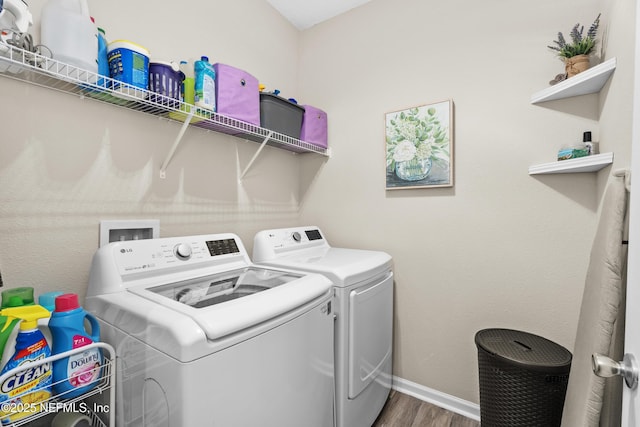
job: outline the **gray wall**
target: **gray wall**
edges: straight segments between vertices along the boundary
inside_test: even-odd
[[[335,245],[382,249],[394,255],[396,278],[394,374],[402,378],[477,403],[477,358],[473,335],[482,328],[502,326],[537,333],[572,349],[592,237],[602,191],[611,170],[630,164],[631,78],[633,71],[633,1],[583,2],[541,2],[465,1],[375,0],[340,17],[302,32],[300,92],[329,111],[331,143],[334,155],[313,181],[301,220],[321,226]],[[385,192],[384,113],[451,98],[455,105],[455,186],[451,189],[420,189]],[[563,72],[563,64],[546,48],[561,30],[566,34],[577,21],[590,26],[599,11],[603,11],[601,34],[606,37],[606,58],[617,56],[619,67],[601,95],[593,95],[531,106],[530,95],[545,88],[556,74]],[[584,130],[591,130],[603,152],[615,151],[615,165],[595,174],[576,174],[529,177],[528,166],[553,161],[560,146],[581,141]]]

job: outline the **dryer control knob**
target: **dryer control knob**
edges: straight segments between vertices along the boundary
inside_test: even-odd
[[[292,235],[293,240],[297,242],[300,242],[301,240],[301,236],[299,232],[293,232]]]
[[[190,258],[192,254],[192,249],[189,244],[182,243],[177,245],[174,248],[174,252],[177,258],[184,260],[186,260]]]

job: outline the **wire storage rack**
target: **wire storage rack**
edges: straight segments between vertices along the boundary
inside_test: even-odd
[[[78,412],[90,417],[92,427],[115,427],[115,350],[108,343],[97,342],[82,347],[25,364],[8,371],[0,376],[0,385],[11,378],[37,366],[47,366],[50,370],[53,362],[95,348],[101,349],[103,362],[98,368],[100,373],[93,381],[94,387],[79,396],[66,398],[64,393],[53,395],[48,399],[37,403],[24,401],[20,398],[34,392],[31,390],[12,396],[11,403],[3,402],[6,406],[1,409],[14,410],[18,412],[28,412],[29,414],[17,420],[10,422],[9,418],[10,414],[0,415],[0,423],[14,427],[26,425],[33,426],[51,426],[51,420],[59,412]]]
[[[313,153],[329,157],[331,149],[322,147],[267,129],[204,109],[199,108],[191,104],[97,74],[45,56],[18,48],[0,41],[0,76],[5,77],[69,94],[98,101],[182,123],[182,127],[174,144],[161,169],[161,176],[164,177],[164,172],[187,127],[191,126],[230,135],[262,144],[256,156],[265,144],[297,153]]]

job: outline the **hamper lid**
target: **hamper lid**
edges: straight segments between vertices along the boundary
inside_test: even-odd
[[[481,349],[510,364],[519,365],[525,368],[552,373],[564,373],[569,371],[572,358],[571,353],[565,348],[552,341],[536,335],[521,331],[506,329],[486,329],[478,332],[475,337],[475,344]]]

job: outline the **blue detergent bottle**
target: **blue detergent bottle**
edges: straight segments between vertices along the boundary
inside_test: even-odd
[[[78,305],[78,294],[69,293],[58,296],[55,300],[55,309],[48,324],[52,335],[52,354],[56,355],[74,349],[78,349],[98,341],[100,333],[97,319]],[[88,391],[97,385],[101,376],[101,369],[103,358],[100,349],[92,348],[85,351],[80,351],[68,357],[53,362],[53,393],[63,398],[71,398],[76,397]],[[85,318],[89,323],[91,330],[87,331],[85,327]]]
[[[215,71],[213,67],[209,62],[208,57],[202,55],[201,60],[194,62],[195,86],[194,97],[196,106],[205,109],[216,111],[215,90]]]
[[[38,328],[38,319],[49,317],[50,313],[40,305],[32,305],[1,309],[0,314],[10,319],[21,319],[20,330],[16,339],[15,352],[0,373],[2,375],[15,368],[22,368],[16,374],[10,376],[0,384],[0,417],[2,417],[2,425],[10,425],[16,421],[39,412],[43,409],[39,404],[47,401],[51,396],[52,377],[50,362],[30,367],[35,362],[51,355],[51,351],[45,337]]]
[[[108,46],[108,42],[106,38],[106,34],[104,29],[98,27],[98,54],[97,58],[98,68],[98,74],[106,77],[110,77],[110,73],[109,68],[107,52]],[[111,83],[103,78],[98,78],[98,86],[109,88]]]

